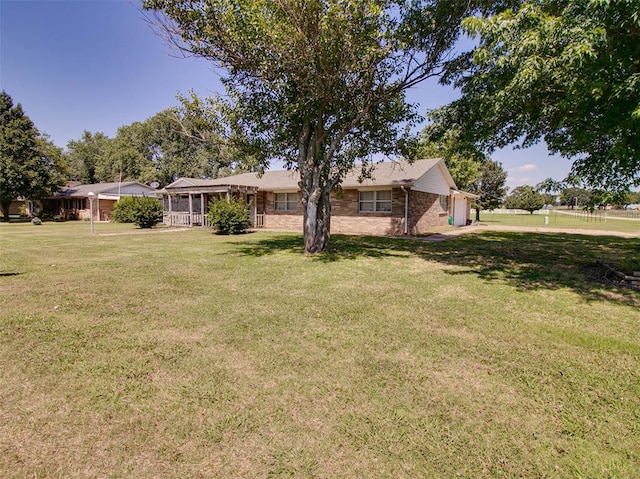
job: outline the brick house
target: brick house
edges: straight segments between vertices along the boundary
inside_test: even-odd
[[[61,188],[54,196],[38,201],[29,201],[27,205],[27,215],[32,216],[42,215],[56,217],[66,220],[74,220],[89,219],[91,202],[89,193],[93,193],[93,217],[95,221],[109,221],[112,212],[118,199],[124,196],[156,196],[157,191],[150,186],[134,181],[108,183],[82,184],[73,181]]]
[[[470,202],[475,195],[457,190],[456,186],[442,159],[435,158],[416,161],[411,164],[404,162],[389,162],[376,164],[370,178],[362,179],[358,167],[354,168],[344,179],[339,190],[331,195],[331,233],[383,235],[420,234],[429,232],[429,228],[450,224],[466,225],[469,218]],[[181,178],[157,193],[163,196],[163,222],[170,226],[186,226],[205,225],[209,201],[218,196],[239,196],[245,199],[249,205],[255,227],[301,231],[303,213],[298,173],[293,170],[266,171],[261,177],[254,173],[246,173],[212,180]]]

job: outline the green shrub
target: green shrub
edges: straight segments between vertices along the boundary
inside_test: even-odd
[[[120,199],[115,206],[111,217],[113,221],[125,223],[134,223],[142,228],[151,228],[161,221],[162,215],[162,206],[158,199],[151,197],[138,197],[128,196]]]
[[[252,225],[248,206],[243,199],[239,198],[220,198],[212,201],[209,206],[209,214],[211,222],[216,231],[221,234],[237,234],[244,233]]]
[[[111,220],[115,222],[124,223],[134,223],[134,216],[136,208],[136,203],[137,197],[130,196],[126,196],[119,199],[116,203],[111,215]]]

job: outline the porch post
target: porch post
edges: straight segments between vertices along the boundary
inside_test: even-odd
[[[204,228],[206,225],[205,216],[205,212],[204,197],[205,197],[204,193],[201,192],[200,197],[201,195],[201,215],[202,219],[201,222],[201,226]]]
[[[193,213],[193,204],[192,195],[190,192],[188,197],[189,209],[189,226],[193,226],[193,217],[192,219]]]
[[[169,226],[173,226],[172,204],[173,200],[172,201],[172,196],[170,193],[166,196],[168,196],[168,201],[169,221]]]

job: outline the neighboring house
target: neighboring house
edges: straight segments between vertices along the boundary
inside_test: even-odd
[[[123,196],[156,196],[158,191],[147,185],[133,181],[125,181],[125,182],[82,184],[71,182],[61,189],[53,196],[40,201],[29,201],[27,207],[27,215],[32,216],[49,216],[56,217],[66,220],[72,220],[89,219],[91,203],[89,193],[93,193],[93,217],[95,221],[109,221],[116,202]]]
[[[424,234],[432,227],[450,224],[466,225],[469,219],[470,201],[475,195],[458,190],[443,160],[435,158],[416,161],[411,164],[404,162],[392,162],[376,164],[370,178],[361,179],[361,170],[357,167],[347,174],[341,185],[341,189],[331,195],[331,232],[375,235]],[[281,170],[265,172],[261,177],[255,173],[247,173],[211,180],[180,178],[157,193],[163,196],[163,222],[170,226],[182,226],[207,225],[208,202],[219,196],[240,196],[248,202],[255,227],[301,231],[303,214],[298,172]]]

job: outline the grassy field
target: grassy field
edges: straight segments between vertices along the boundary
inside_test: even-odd
[[[640,293],[592,281],[595,260],[640,257],[640,238],[478,231],[440,243],[394,239],[334,236],[330,255],[304,256],[300,235],[262,232],[233,237],[217,236],[200,229],[176,232],[135,230],[131,226],[98,224],[92,236],[86,223],[0,224],[2,307],[0,317],[0,477],[15,478],[453,478],[635,478],[640,468]]]
[[[640,233],[640,220],[621,219],[608,214],[605,221],[604,216],[593,216],[581,211],[577,212],[580,216],[570,216],[571,212],[563,213],[550,210],[548,215],[512,214],[482,213],[480,223],[491,225],[526,226],[533,227],[547,227],[567,229],[590,229],[604,231],[616,231],[632,233]],[[544,224],[545,216],[548,216],[548,223]]]

